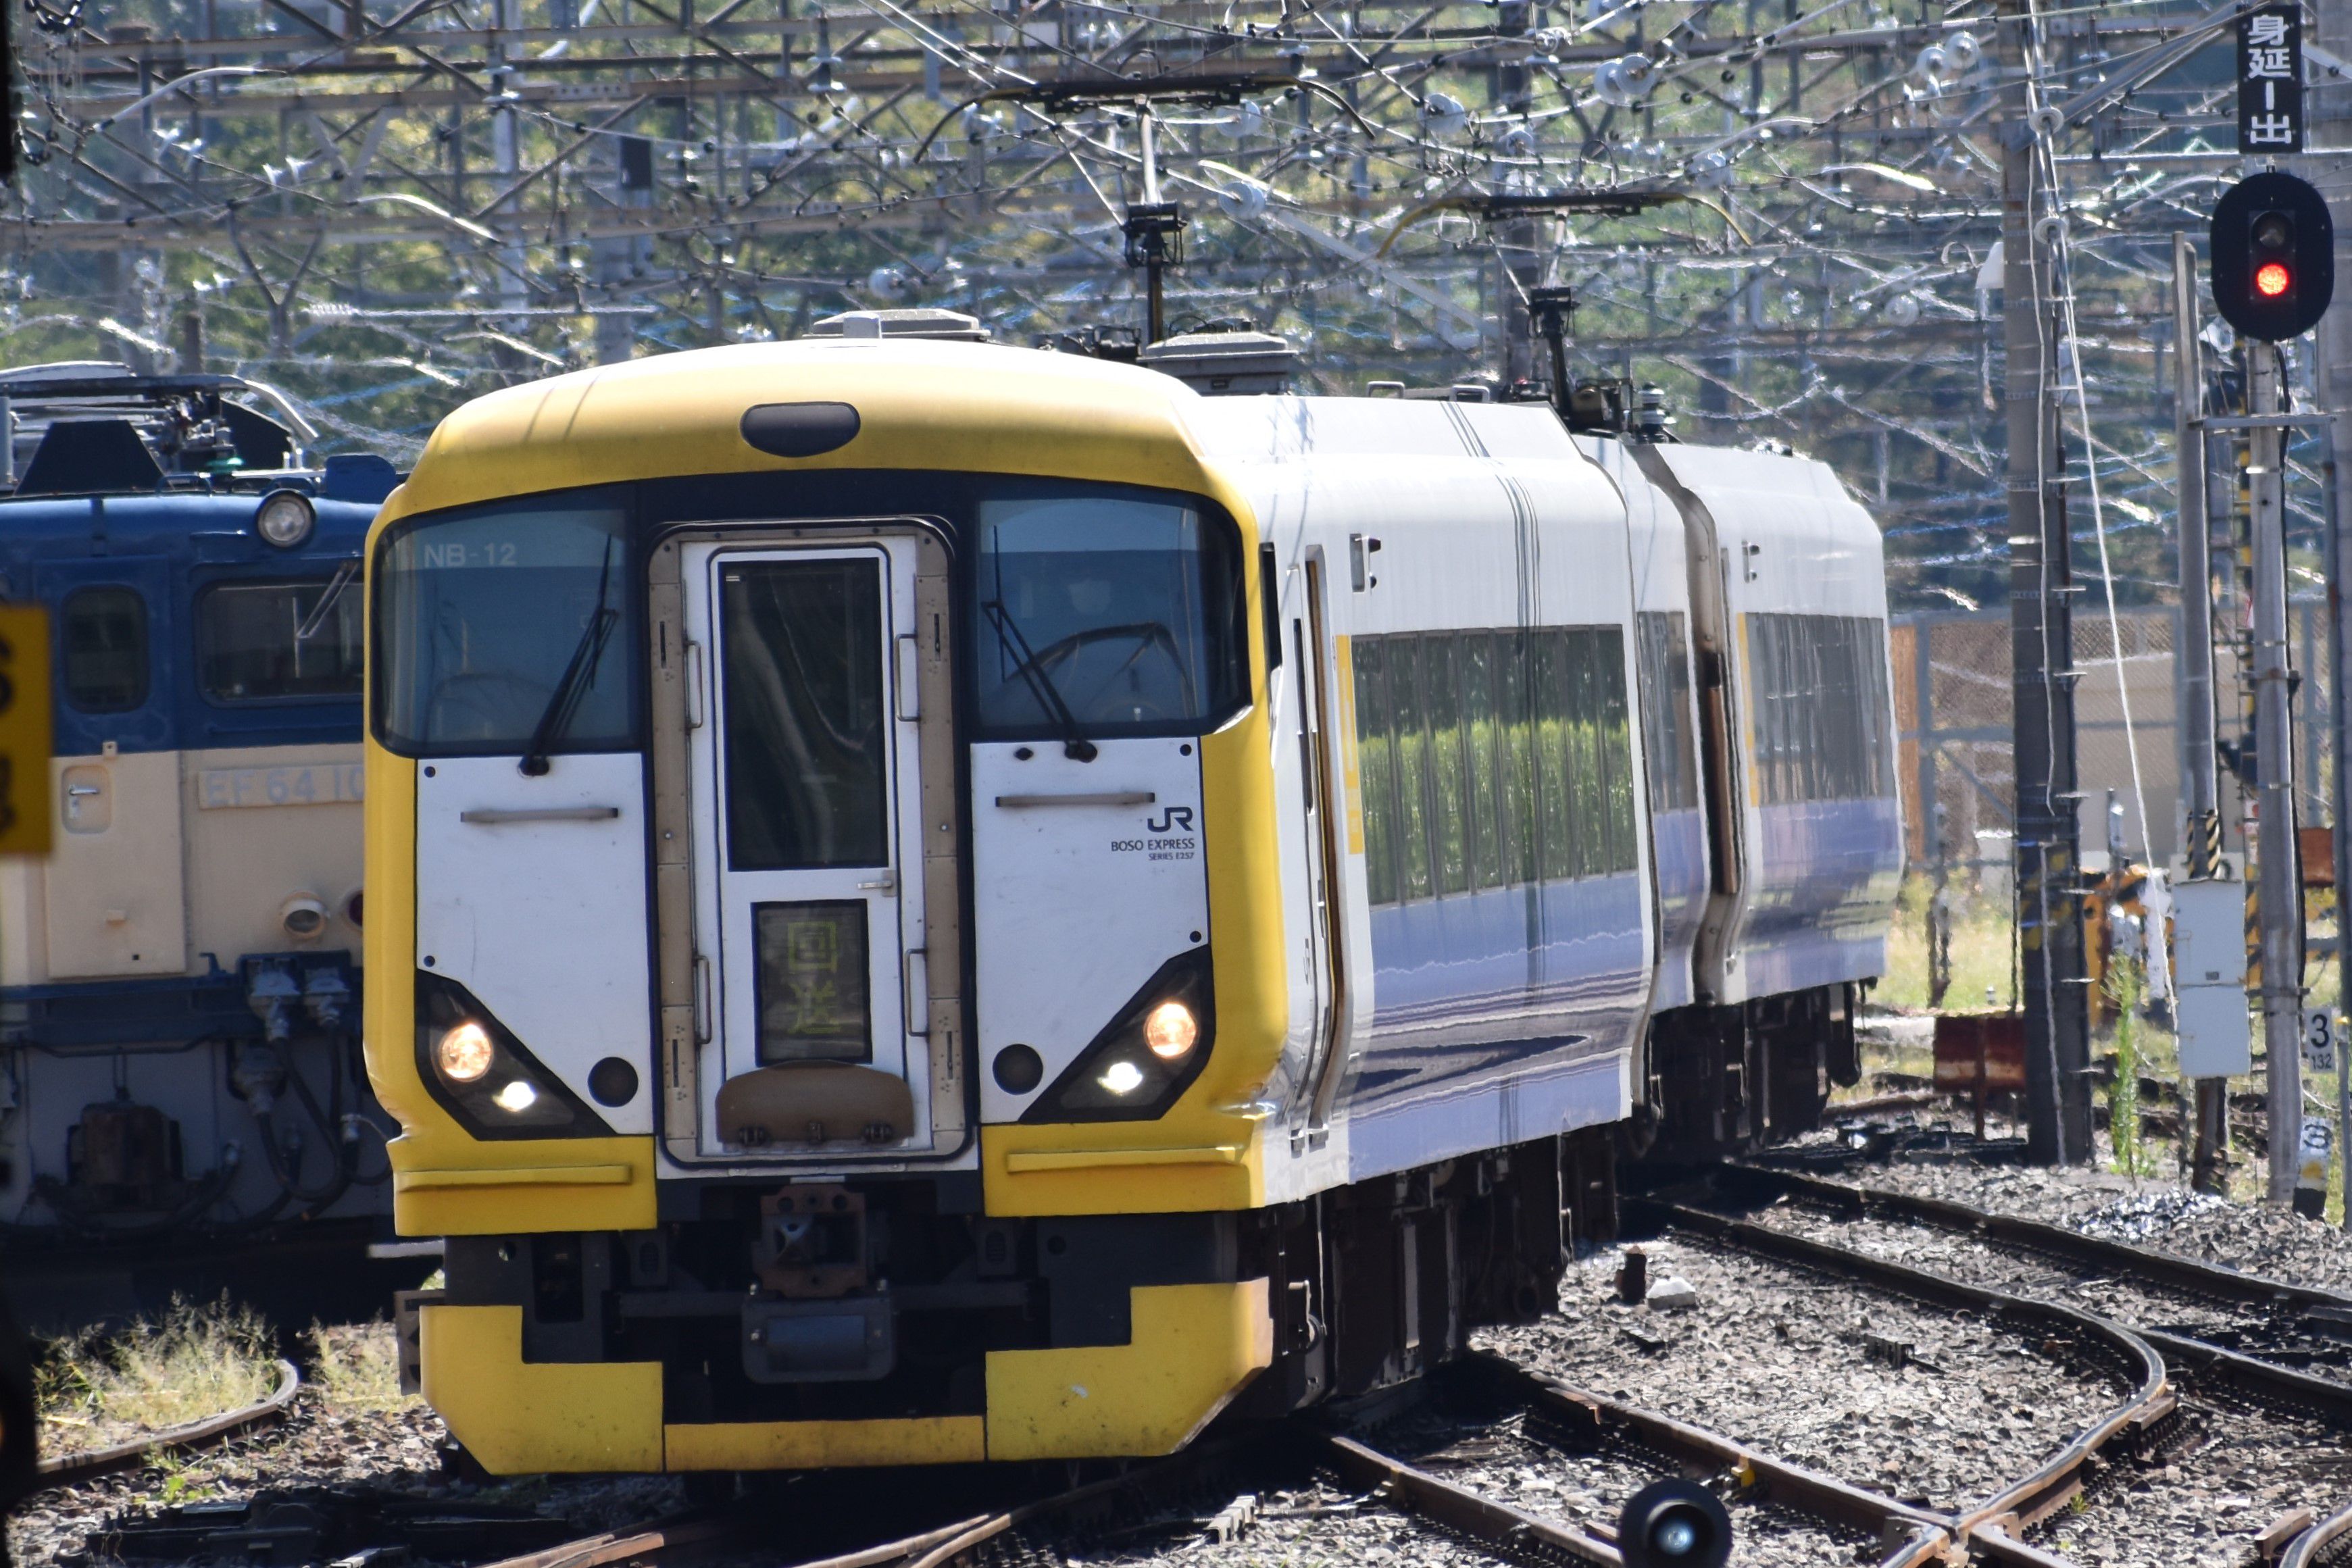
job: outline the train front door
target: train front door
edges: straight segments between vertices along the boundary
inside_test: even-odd
[[[707,1158],[880,1163],[944,1152],[940,1135],[963,1094],[952,1036],[961,1032],[953,1007],[937,1008],[929,961],[942,903],[952,932],[952,859],[943,880],[925,841],[926,770],[952,767],[946,746],[925,736],[946,722],[944,552],[935,538],[912,527],[859,537],[799,530],[800,543],[694,543],[683,554],[684,618],[693,687],[688,702],[697,1032],[700,1037],[701,1155]],[[940,964],[953,973],[955,946],[948,945]]]

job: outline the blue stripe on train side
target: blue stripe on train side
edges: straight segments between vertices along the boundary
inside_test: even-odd
[[[1631,873],[1568,882],[1496,889],[1371,910],[1376,1014],[1349,1100],[1351,1179],[1615,1118],[1623,1113],[1621,1051],[1630,1040],[1644,999],[1640,878]]]
[[[1762,871],[1750,893],[1743,952],[1750,996],[1761,996],[1881,976],[1885,968],[1885,931],[1897,891],[1903,862],[1902,828],[1897,800],[1885,797],[1761,807],[1758,859]]]

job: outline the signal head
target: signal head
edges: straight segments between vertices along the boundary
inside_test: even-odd
[[[2326,203],[2310,184],[2290,174],[2267,171],[2241,181],[2223,194],[2214,211],[2210,236],[2211,285],[2218,312],[2242,336],[2276,342],[2299,336],[2317,323],[2332,298],[2334,260],[2332,225]]]

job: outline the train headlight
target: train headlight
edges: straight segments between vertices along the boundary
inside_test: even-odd
[[[488,1031],[478,1022],[468,1019],[444,1032],[435,1046],[435,1064],[443,1076],[456,1083],[470,1084],[485,1077],[496,1061],[497,1050]]]
[[[266,542],[283,549],[299,546],[310,537],[315,526],[315,510],[310,498],[299,491],[282,489],[265,495],[255,515],[256,530]]]
[[[415,984],[416,1063],[425,1086],[437,1104],[477,1139],[508,1139],[606,1135],[612,1129],[563,1079],[547,1068],[476,996],[448,977],[419,969]]]
[[[1031,1123],[1150,1119],[1163,1114],[1198,1078],[1214,1045],[1214,1022],[1210,951],[1203,945],[1164,964],[1027,1107],[1021,1120]]]
[[[1199,1024],[1192,1010],[1181,1001],[1169,1000],[1153,1007],[1145,1018],[1143,1030],[1146,1044],[1154,1055],[1165,1061],[1177,1061],[1192,1051],[1199,1039]]]

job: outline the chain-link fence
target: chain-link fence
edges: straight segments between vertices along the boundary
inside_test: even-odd
[[[1988,894],[2006,889],[2012,863],[2014,789],[2011,626],[2000,613],[1955,613],[1898,617],[1890,629],[1908,853],[1915,868],[1943,862],[1948,874],[1973,875]],[[2077,612],[2074,636],[2081,849],[2090,869],[2104,868],[2112,836],[2130,857],[2167,864],[2181,852],[2183,757],[2179,715],[2180,620],[2177,606],[2120,611],[2112,630],[2104,610],[2092,603]],[[2305,824],[2329,821],[2330,726],[2325,602],[2314,596],[2290,604],[2299,810]],[[2217,734],[2227,747],[2252,730],[2251,712],[2238,679],[2238,648],[2220,639],[2216,655]],[[2234,780],[2224,767],[2221,801],[2229,847],[2238,848],[2243,809]]]

